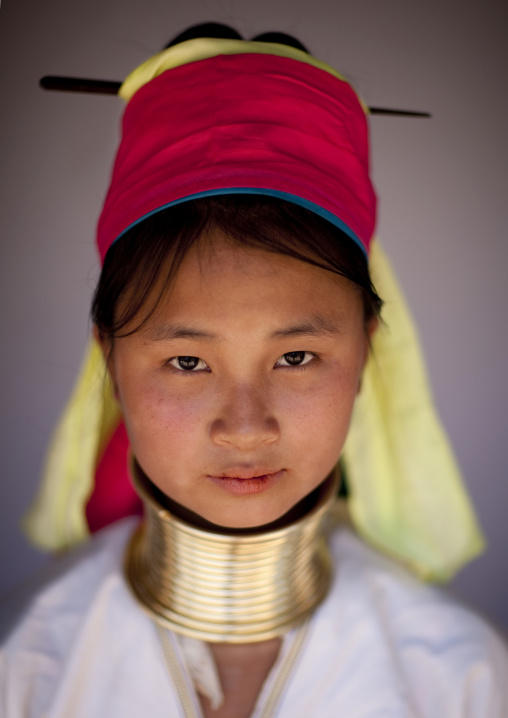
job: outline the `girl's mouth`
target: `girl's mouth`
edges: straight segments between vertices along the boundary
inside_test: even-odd
[[[224,490],[229,493],[237,495],[246,495],[260,493],[267,490],[276,484],[285,472],[285,468],[276,472],[270,473],[265,473],[241,470],[228,472],[227,475],[215,476],[209,475],[207,476],[211,481]]]

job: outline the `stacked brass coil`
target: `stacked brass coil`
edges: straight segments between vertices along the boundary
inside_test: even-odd
[[[135,596],[158,622],[179,633],[211,642],[254,642],[280,635],[302,622],[325,597],[331,578],[331,567],[326,540],[327,517],[335,500],[337,482],[332,475],[322,486],[315,507],[301,519],[282,528],[266,532],[222,533],[197,528],[171,514],[157,499],[158,491],[139,470],[133,470],[134,484],[145,505],[145,519],[133,536],[126,554],[126,576]]]

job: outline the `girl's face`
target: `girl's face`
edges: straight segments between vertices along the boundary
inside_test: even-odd
[[[132,335],[114,340],[113,346],[102,340],[112,375],[135,457],[146,475],[169,497],[209,522],[232,528],[253,527],[276,521],[320,484],[336,464],[346,437],[351,413],[369,346],[360,292],[355,285],[340,276],[295,259],[237,245],[216,232],[209,242],[199,242],[188,252],[172,286],[149,321]]]

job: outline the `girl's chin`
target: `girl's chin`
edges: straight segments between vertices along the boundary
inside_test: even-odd
[[[228,501],[220,505],[210,502],[201,512],[201,508],[193,510],[168,498],[167,507],[175,516],[199,528],[214,531],[251,532],[276,530],[297,521],[312,510],[319,503],[322,492],[322,488],[326,482],[322,482],[318,487],[302,498],[282,503],[273,501],[266,503],[261,495],[263,491],[253,491],[241,493],[228,491],[233,501]],[[247,497],[245,501],[241,501],[243,496]]]
[[[189,497],[189,502],[176,500],[160,486],[151,481],[138,466],[143,481],[151,485],[157,501],[176,517],[198,528],[214,531],[238,531],[275,530],[296,521],[313,509],[320,500],[321,495],[329,481],[333,481],[333,472],[315,488],[301,498],[297,497],[284,496],[284,491],[276,491],[272,497],[269,490],[279,484],[286,473],[285,469],[273,473],[248,478],[207,476],[213,495],[202,505],[196,502],[196,497]]]
[[[164,503],[167,509],[176,517],[196,527],[216,532],[269,530],[283,525],[296,519],[290,517],[296,507],[283,507],[279,509],[272,503],[268,506],[254,498],[259,492],[246,494],[248,506],[239,498],[218,505],[210,502],[202,509],[196,506],[192,509],[167,497]],[[254,501],[248,499],[249,495]]]

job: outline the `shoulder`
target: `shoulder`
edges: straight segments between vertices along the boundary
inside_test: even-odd
[[[336,532],[332,539],[331,547],[336,570],[333,592],[349,598],[354,595],[364,608],[368,606],[374,616],[385,624],[390,631],[400,636],[425,636],[428,645],[439,645],[443,649],[443,643],[452,636],[472,642],[485,642],[488,646],[492,643],[505,650],[505,645],[488,622],[444,588],[433,584],[422,582],[401,565],[374,550],[350,530],[344,529]]]
[[[89,543],[51,566],[37,586],[14,596],[3,611],[6,631],[0,654],[0,714],[15,718],[31,715],[50,715],[54,718],[82,718],[100,715],[128,717],[138,715],[140,710],[154,718],[178,714],[177,698],[169,682],[157,634],[152,621],[133,598],[122,573],[125,548],[138,520],[127,519],[95,535]]]
[[[422,715],[461,716],[465,715],[500,716],[508,715],[508,653],[505,643],[485,620],[442,588],[422,583],[401,566],[376,552],[347,529],[334,533],[331,544],[336,570],[335,582],[322,614],[342,633],[346,632],[366,658],[366,663],[373,669],[378,661],[381,671],[390,674],[390,680],[404,687]],[[447,704],[448,713],[441,708]]]
[[[122,577],[122,558],[125,545],[135,525],[131,519],[120,523],[98,534],[82,547],[60,558],[52,559],[41,575],[20,589],[7,596],[0,607],[0,621],[2,644],[0,651],[0,703],[7,701],[8,709],[4,707],[7,715],[23,715],[29,704],[38,707],[35,712],[48,704],[62,675],[69,668],[77,646],[86,660],[87,639],[96,640],[102,626],[110,620],[114,611],[125,612],[133,601]]]
[[[0,636],[5,647],[18,643],[23,634],[27,631],[33,636],[48,630],[55,631],[55,624],[51,622],[52,618],[66,616],[67,622],[75,623],[79,622],[83,614],[106,585],[111,588],[121,583],[122,558],[126,543],[135,525],[134,521],[130,519],[118,523],[94,536],[90,541],[67,554],[51,558],[41,573],[27,583],[6,596],[0,608]]]

